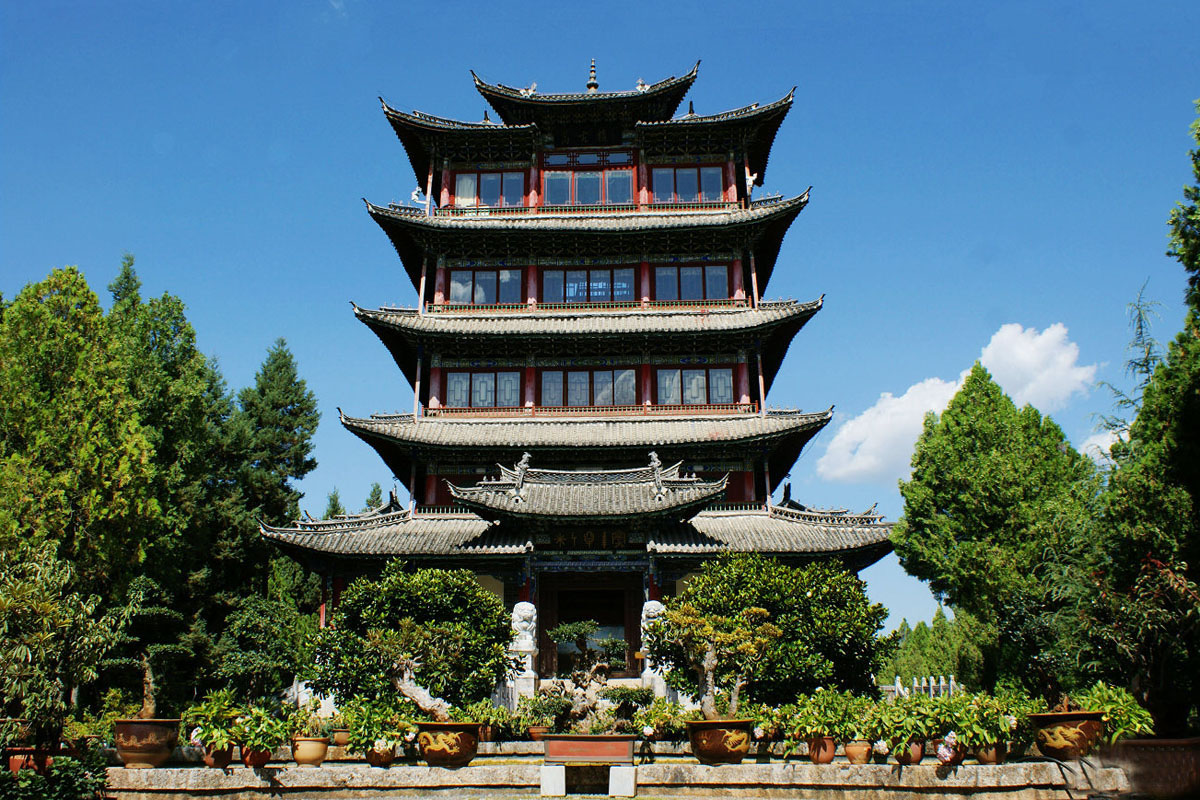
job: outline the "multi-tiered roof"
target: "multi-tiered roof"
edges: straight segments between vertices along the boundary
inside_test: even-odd
[[[561,95],[474,81],[500,121],[461,122],[382,105],[426,197],[412,206],[367,204],[367,211],[388,237],[419,297],[416,308],[358,308],[353,313],[377,335],[415,389],[414,413],[340,418],[345,427],[371,445],[414,498],[406,509],[396,499],[363,514],[264,529],[265,536],[314,565],[347,567],[397,556],[457,563],[585,554],[687,562],[722,551],[754,551],[797,559],[836,556],[859,568],[887,553],[889,526],[877,515],[771,505],[769,498],[809,440],[827,424],[833,411],[768,410],[763,402],[793,336],[821,309],[823,298],[805,302],[760,300],[776,266],[784,234],[809,201],[807,191],[793,198],[752,199],[753,186],[762,184],[772,143],[794,97],[717,114],[676,113],[698,72],[695,67],[685,75],[619,92],[600,92],[593,72],[586,92]],[[567,403],[563,382],[569,374],[584,390]],[[702,295],[684,297],[683,283],[704,280]],[[508,281],[510,297],[496,295],[496,280]],[[505,189],[484,197],[482,181]]]

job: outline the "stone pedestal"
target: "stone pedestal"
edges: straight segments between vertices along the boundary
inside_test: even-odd
[[[566,795],[566,767],[561,765],[541,766],[540,771],[540,795],[544,797],[561,797]]]
[[[631,766],[614,766],[609,768],[609,782],[608,795],[616,797],[633,797],[637,795],[636,781],[637,767]]]

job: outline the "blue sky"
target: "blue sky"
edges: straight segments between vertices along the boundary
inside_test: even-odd
[[[1124,382],[1125,306],[1142,286],[1163,305],[1157,334],[1169,338],[1182,323],[1183,270],[1165,256],[1167,214],[1188,178],[1189,125],[1200,86],[1200,3],[911,3],[429,4],[307,0],[286,3],[0,2],[0,289],[7,298],[57,265],[77,264],[101,292],[131,251],[148,293],[172,292],[186,301],[203,350],[217,356],[231,387],[247,385],[274,338],[286,337],[323,411],[315,446],[319,468],[302,483],[305,508],[320,514],[331,487],[357,507],[371,482],[392,480],[373,452],[336,424],[337,406],[352,414],[411,409],[411,391],[376,338],[352,317],[349,303],[412,305],[416,296],[386,238],[369,219],[360,200],[406,201],[416,181],[377,103],[475,121],[484,114],[467,69],[489,80],[551,92],[581,90],[594,56],[602,89],[623,89],[702,66],[690,96],[700,114],[776,99],[797,85],[796,102],[775,142],[764,191],[794,195],[813,185],[812,201],[791,229],[766,296],[811,299],[825,293],[826,307],[796,339],[770,398],[773,405],[817,409],[834,404],[838,415],[792,470],[793,496],[818,506],[878,507],[894,520],[903,510],[897,489],[922,412],[947,401],[961,373],[981,356],[1010,393],[1052,414],[1078,446],[1095,433],[1093,415],[1112,405],[1095,381]],[[909,620],[931,617],[934,605],[927,590],[889,559],[864,573],[872,596]]]

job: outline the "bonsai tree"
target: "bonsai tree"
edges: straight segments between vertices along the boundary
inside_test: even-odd
[[[127,593],[126,612],[129,621],[120,641],[122,655],[105,660],[103,667],[128,668],[138,671],[141,676],[142,706],[135,716],[139,719],[154,719],[158,713],[158,677],[177,659],[188,654],[187,648],[179,643],[178,634],[184,623],[182,614],[165,606],[166,596],[154,581],[144,576],[138,576],[131,583]]]
[[[392,561],[377,580],[358,579],[347,588],[329,627],[320,631],[316,639],[313,689],[321,694],[332,694],[340,705],[357,696],[370,700],[393,700],[401,694],[435,721],[449,721],[452,708],[490,697],[496,684],[512,667],[506,648],[511,638],[510,617],[499,598],[481,586],[469,570],[407,569],[402,561]]]
[[[601,691],[606,684],[614,661],[624,653],[625,641],[618,639],[605,639],[598,642],[600,649],[595,651],[590,645],[591,637],[599,630],[599,625],[594,619],[560,624],[547,631],[548,637],[557,644],[573,644],[577,651],[572,661],[570,672],[566,675],[571,685],[569,696],[571,703],[570,718],[578,730],[592,730],[597,719]]]
[[[767,620],[770,615],[765,609],[754,607],[744,609],[735,616],[704,614],[693,603],[672,601],[647,631],[650,655],[658,665],[676,666],[677,654],[682,653],[687,665],[695,675],[701,711],[706,720],[721,719],[717,707],[717,693],[722,690],[728,701],[728,717],[736,716],[743,691],[755,669],[767,654],[771,646],[781,635],[780,629]]]

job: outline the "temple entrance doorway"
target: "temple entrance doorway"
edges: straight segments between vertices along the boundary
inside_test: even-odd
[[[597,651],[599,640],[611,638],[625,640],[624,665],[611,673],[611,677],[632,677],[639,674],[633,656],[640,648],[640,617],[643,598],[642,577],[640,573],[564,573],[540,575],[538,582],[539,636],[539,674],[547,679],[570,669],[577,650],[572,644],[557,645],[548,638],[547,631],[561,623],[594,620],[600,627],[588,642]]]

